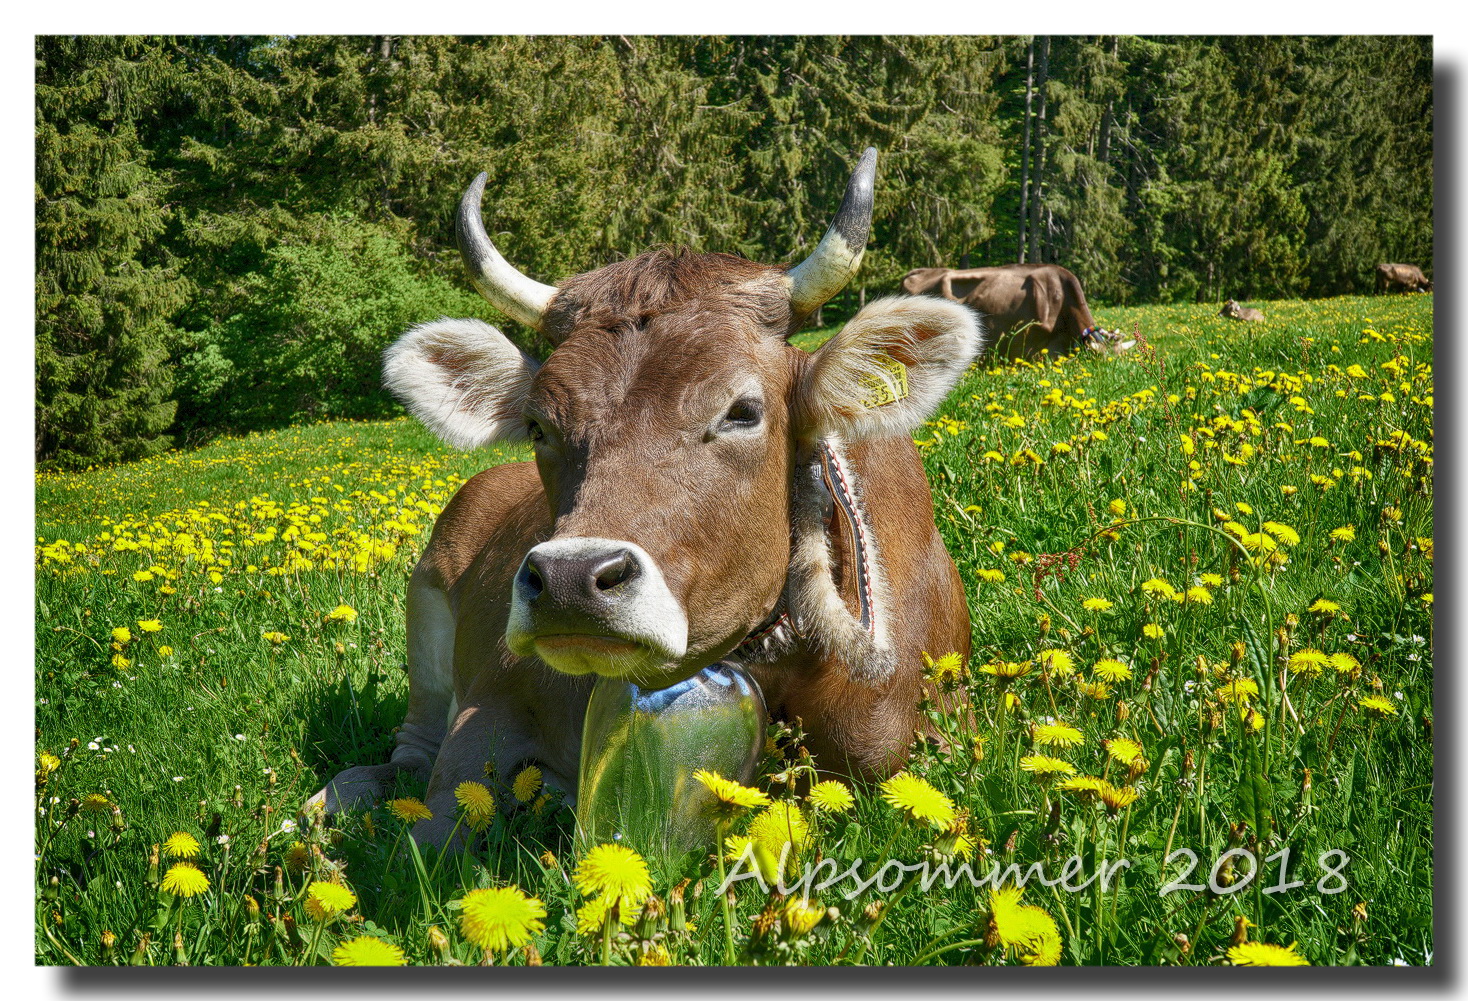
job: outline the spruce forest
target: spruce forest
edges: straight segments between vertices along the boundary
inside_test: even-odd
[[[497,245],[524,272],[549,283],[664,242],[773,262],[799,261],[819,240],[857,155],[870,144],[881,152],[872,238],[859,280],[825,307],[827,321],[849,314],[868,296],[891,293],[910,268],[1053,261],[1077,273],[1093,302],[1125,306],[1369,293],[1378,261],[1432,264],[1433,61],[1430,37],[201,37],[48,37],[36,39],[36,462],[61,470],[141,458],[231,433],[330,419],[387,417],[400,411],[379,384],[380,351],[410,324],[443,315],[485,317],[534,350],[534,333],[493,312],[464,279],[453,239],[453,206],[478,171],[490,174],[484,214]]]

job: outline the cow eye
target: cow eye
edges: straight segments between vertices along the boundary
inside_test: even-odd
[[[731,405],[723,420],[721,430],[747,430],[758,426],[762,418],[762,407],[760,401],[752,399],[740,399]]]
[[[526,425],[527,434],[531,442],[539,442],[543,440],[545,436],[543,429],[537,421],[533,420],[527,420]]]

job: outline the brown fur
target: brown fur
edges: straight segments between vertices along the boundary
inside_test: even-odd
[[[986,316],[988,330],[993,339],[985,356],[1006,360],[1038,357],[1045,351],[1050,358],[1069,353],[1081,346],[1081,331],[1096,326],[1080,283],[1074,274],[1059,265],[1028,263],[960,270],[941,268],[914,269],[905,276],[901,286],[908,295],[935,294],[967,304]]]
[[[1405,293],[1414,291],[1429,292],[1433,289],[1432,282],[1426,278],[1420,268],[1414,265],[1381,263],[1375,267],[1375,290],[1378,295],[1388,291]]]
[[[1264,322],[1264,315],[1260,310],[1250,307],[1244,307],[1234,300],[1228,300],[1221,309],[1219,316],[1245,322]]]
[[[470,479],[443,511],[409,585],[410,707],[391,763],[350,769],[317,796],[334,810],[378,796],[398,768],[430,778],[427,801],[436,816],[415,828],[416,839],[442,843],[454,825],[453,789],[460,781],[483,778],[486,761],[506,780],[529,762],[541,766],[549,783],[575,794],[582,720],[594,677],[563,674],[508,650],[505,639],[514,575],[528,549],[548,539],[594,537],[631,541],[649,552],[689,618],[687,674],[727,656],[777,607],[791,570],[794,477],[826,431],[808,425],[821,408],[802,404],[812,357],[784,342],[793,322],[782,270],[731,257],[660,249],[566,281],[548,309],[544,329],[558,347],[531,377],[523,413],[544,433],[535,462],[498,466]],[[777,649],[768,663],[749,663],[775,715],[801,720],[820,767],[849,776],[885,776],[900,767],[915,731],[924,727],[918,708],[923,654],[969,653],[969,617],[962,583],[934,525],[932,501],[917,452],[906,434],[855,441],[844,448],[865,522],[876,541],[884,586],[879,597],[890,671],[872,673],[842,659],[842,646],[805,638]],[[758,438],[706,433],[738,393],[762,393],[765,429]],[[831,576],[848,611],[855,615],[854,579],[839,518],[830,536]],[[900,303],[884,317],[922,308]]]

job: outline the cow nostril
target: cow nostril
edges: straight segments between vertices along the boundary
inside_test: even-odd
[[[534,563],[532,559],[527,559],[521,569],[518,582],[520,587],[525,593],[527,598],[532,600],[542,593],[545,585],[539,569]]]
[[[607,591],[625,583],[637,575],[637,565],[630,552],[624,550],[595,565],[593,569],[593,576],[596,588],[600,591]]]

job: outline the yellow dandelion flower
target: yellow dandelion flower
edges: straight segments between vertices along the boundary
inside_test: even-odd
[[[128,627],[127,626],[116,627],[111,630],[111,636],[113,641],[120,644],[126,644],[132,640],[132,635]]]
[[[1319,675],[1329,663],[1329,657],[1321,651],[1311,648],[1303,648],[1291,654],[1288,661],[1288,666],[1291,670],[1308,675]]]
[[[349,910],[357,904],[357,897],[349,888],[338,883],[323,881],[315,881],[310,884],[307,893],[306,910],[314,920],[325,922]]]
[[[1140,794],[1132,786],[1115,787],[1108,782],[1100,792],[1100,798],[1109,813],[1114,814],[1134,802]]]
[[[1212,604],[1213,600],[1212,594],[1204,587],[1200,586],[1195,586],[1189,588],[1185,593],[1185,598],[1188,603],[1207,605]]]
[[[1001,583],[1007,578],[1003,571],[997,569],[987,568],[980,568],[975,571],[975,575],[982,581],[992,583]]]
[[[1119,498],[1111,500],[1108,504],[1108,512],[1114,516],[1120,517],[1125,515],[1127,507],[1125,500]]]
[[[141,632],[146,633],[155,633],[161,631],[162,627],[161,620],[155,619],[139,620],[137,624]]]
[[[1337,541],[1346,542],[1354,541],[1355,537],[1355,531],[1353,525],[1344,525],[1331,530],[1329,534],[1330,538]]]
[[[309,866],[311,859],[311,853],[306,845],[298,841],[292,843],[287,849],[284,855],[284,863],[287,870],[296,873],[304,872]]]
[[[459,929],[466,939],[486,952],[497,953],[523,945],[534,934],[544,930],[545,906],[539,899],[527,895],[516,886],[471,890],[463,897]]]
[[[350,606],[345,604],[340,604],[325,616],[325,621],[351,623],[356,621],[358,617],[357,611]]]
[[[1001,681],[1009,681],[1030,674],[1034,666],[1032,661],[1014,662],[999,661],[986,664],[979,668],[981,673],[989,674]]]
[[[262,638],[274,646],[278,646],[288,641],[291,638],[287,635],[278,631],[267,631],[262,634]]]
[[[1360,663],[1353,655],[1343,652],[1329,654],[1328,661],[1329,665],[1339,673],[1343,674],[1352,672],[1360,668]]]
[[[341,943],[332,952],[333,964],[339,966],[406,966],[405,954],[401,948],[380,938],[368,935],[364,935]]]
[[[1081,694],[1098,701],[1109,699],[1111,693],[1108,685],[1103,682],[1096,682],[1077,680],[1077,689]]]
[[[1170,599],[1176,592],[1172,585],[1167,581],[1163,579],[1154,577],[1142,583],[1141,588],[1145,593],[1163,596]]]
[[[162,645],[158,647],[158,654],[162,657],[170,657],[174,652],[172,647],[168,645]]]
[[[1233,680],[1218,688],[1214,693],[1215,697],[1242,703],[1247,702],[1259,695],[1259,689],[1257,683],[1251,679],[1244,678]]]
[[[1369,715],[1377,719],[1384,719],[1398,714],[1398,708],[1388,699],[1382,696],[1372,695],[1359,699],[1359,705]]]
[[[1160,626],[1154,623],[1147,623],[1142,630],[1144,636],[1153,640],[1159,640],[1163,638],[1164,633]]]
[[[495,799],[492,792],[480,782],[470,780],[459,783],[454,790],[455,799],[464,812],[465,818],[473,829],[480,830],[492,822],[496,809]]]
[[[1291,546],[1297,545],[1301,542],[1298,533],[1290,526],[1282,523],[1271,521],[1264,521],[1261,527],[1281,542]]]
[[[799,854],[809,841],[810,827],[797,806],[789,801],[778,801],[756,814],[749,826],[748,833],[750,837],[770,850],[777,860],[784,852],[786,843],[790,844],[789,857]]]
[[[644,946],[639,950],[637,965],[642,966],[671,966],[671,957],[665,945],[655,942]]]
[[[929,681],[941,684],[951,684],[956,683],[962,679],[963,671],[963,659],[961,653],[951,652],[941,656],[934,661],[923,654],[928,669],[926,675]]]
[[[846,812],[854,807],[854,797],[846,785],[838,780],[824,780],[814,784],[809,791],[808,800],[815,810],[827,812]]]
[[[48,775],[58,769],[61,763],[60,759],[56,756],[48,752],[41,752],[37,758],[37,771],[43,775]]]
[[[882,782],[881,787],[883,800],[906,815],[909,820],[942,829],[952,823],[957,811],[950,799],[924,779],[909,772],[903,771]]]
[[[770,800],[767,794],[726,778],[713,771],[701,769],[693,772],[693,778],[703,784],[713,796],[709,809],[718,818],[728,822],[749,809],[768,805]]]
[[[635,917],[636,911],[651,893],[651,878],[645,861],[636,851],[619,844],[602,844],[591,849],[579,863],[573,876],[573,883],[584,896],[598,895],[620,902],[623,917]]]
[[[1031,755],[1020,758],[1019,765],[1021,769],[1032,774],[1037,781],[1045,782],[1058,777],[1068,777],[1075,774],[1075,767],[1062,759],[1044,755]]]
[[[186,832],[176,831],[167,838],[162,847],[165,854],[175,858],[194,858],[199,854],[200,844],[194,836]]]
[[[1247,516],[1252,516],[1254,513],[1252,506],[1244,502],[1236,502],[1235,507],[1238,512]]]
[[[1036,658],[1041,665],[1043,670],[1056,677],[1066,677],[1074,673],[1074,663],[1070,655],[1066,651],[1055,649],[1041,650]]]
[[[89,813],[101,813],[110,812],[112,805],[111,801],[105,796],[95,793],[84,796],[81,802],[81,811]]]
[[[387,805],[391,813],[402,822],[409,823],[432,819],[433,813],[424,803],[415,798],[406,797],[390,800]]]
[[[1257,942],[1244,942],[1228,948],[1227,958],[1230,963],[1237,966],[1305,966],[1310,965],[1309,961],[1295,952],[1297,944],[1292,942],[1290,946],[1286,947]]]
[[[131,662],[129,658],[125,657],[122,654],[118,653],[112,656],[111,661],[112,666],[119,670],[124,670],[130,666]]]
[[[1132,679],[1132,674],[1130,668],[1119,660],[1107,658],[1098,661],[1092,668],[1094,674],[1109,682],[1114,683]]]
[[[192,863],[180,862],[171,866],[164,876],[161,886],[162,890],[175,896],[189,898],[204,892],[210,887],[209,878]]]
[[[608,913],[615,899],[603,897],[594,897],[581,906],[576,913],[576,930],[578,935],[591,936],[600,933],[606,922]],[[626,919],[627,915],[622,915],[623,923],[633,923]]]
[[[538,793],[543,783],[543,777],[541,769],[533,765],[525,768],[514,779],[512,791],[517,801],[524,803],[533,799]]]
[[[787,902],[781,916],[783,927],[793,938],[809,934],[825,916],[825,909],[812,902],[803,901],[800,897],[791,897]]]
[[[1204,573],[1199,575],[1198,579],[1201,585],[1209,587],[1217,587],[1223,585],[1223,577],[1215,573]]]
[[[1240,538],[1248,533],[1246,527],[1234,521],[1230,520],[1224,523],[1221,527],[1225,532]]]
[[[1089,801],[1100,795],[1107,783],[1098,777],[1082,775],[1065,779],[1055,786],[1059,791],[1077,793],[1084,801]]]
[[[1309,612],[1322,615],[1331,615],[1339,612],[1341,607],[1337,602],[1322,598],[1316,600],[1308,609]]]
[[[1040,724],[1034,728],[1033,735],[1034,743],[1049,746],[1071,747],[1082,743],[1084,739],[1083,731],[1062,723]]]
[[[1060,935],[1052,917],[1041,908],[1020,903],[1023,890],[1015,885],[989,891],[990,912],[987,939],[996,946],[1002,946],[1009,955],[1020,958],[1028,965],[1053,965],[1060,960]]]
[[[1122,764],[1130,765],[1143,759],[1143,748],[1139,743],[1129,738],[1120,737],[1110,739],[1103,742],[1109,757]]]
[[[1097,597],[1090,597],[1083,600],[1082,604],[1084,609],[1097,612],[1105,611],[1113,607],[1113,603],[1105,598]]]

